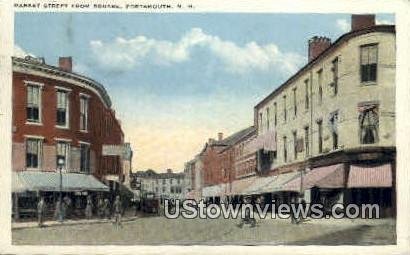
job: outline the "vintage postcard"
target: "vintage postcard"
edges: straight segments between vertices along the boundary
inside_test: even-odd
[[[357,8],[347,1],[341,1],[333,7],[325,3],[318,11],[312,8],[313,1],[307,1],[296,7],[289,2],[262,1],[259,6],[249,2],[171,1],[97,1],[16,1],[12,3],[1,3],[2,41],[4,45],[1,56],[2,89],[0,115],[3,135],[4,165],[2,176],[4,190],[2,220],[5,224],[4,252],[13,253],[204,253],[257,252],[330,253],[402,253],[409,252],[409,176],[407,172],[408,145],[406,113],[408,109],[408,20],[409,4],[404,1],[379,1],[371,8],[365,8],[367,1],[358,1]]]

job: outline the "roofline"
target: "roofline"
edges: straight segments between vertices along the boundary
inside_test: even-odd
[[[310,68],[316,64],[325,57],[329,55],[332,51],[339,47],[342,43],[355,37],[369,33],[378,32],[395,33],[395,25],[377,25],[370,27],[366,28],[349,32],[341,36],[325,50],[315,58],[310,61],[287,80],[267,96],[263,99],[256,105],[255,105],[254,109],[258,109],[273,97],[283,90],[283,89],[297,78],[303,73]]]
[[[18,66],[45,73],[46,74],[52,74],[64,78],[72,79],[78,82],[80,82],[93,88],[100,93],[101,97],[108,108],[111,108],[112,104],[111,100],[104,86],[98,82],[90,78],[76,73],[64,71],[55,66],[50,65],[41,63],[35,63],[24,59],[19,57],[12,57],[12,61],[13,65]]]

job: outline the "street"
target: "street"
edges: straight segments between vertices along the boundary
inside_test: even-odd
[[[246,225],[241,229],[235,225],[240,221],[231,219],[167,219],[163,217],[144,217],[132,221],[124,222],[122,228],[118,229],[111,223],[85,224],[66,226],[52,226],[44,228],[34,228],[16,229],[12,231],[13,244],[36,245],[136,245],[140,244],[153,245],[164,245],[171,244],[188,245],[192,244],[211,245],[235,244],[240,245],[260,245],[264,244],[277,245],[379,245],[396,244],[395,223],[393,219],[369,220],[357,220],[353,221],[345,219],[339,220],[311,220],[298,225],[292,225],[289,220],[279,219],[268,219],[260,220],[254,229]]]

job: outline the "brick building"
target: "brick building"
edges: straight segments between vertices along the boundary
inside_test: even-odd
[[[71,57],[60,57],[58,67],[52,66],[45,63],[44,59],[26,58],[13,58],[13,106],[12,137],[13,175],[14,183],[32,182],[30,187],[25,187],[26,190],[39,192],[57,190],[56,183],[47,183],[48,187],[41,187],[40,182],[48,179],[61,168],[64,175],[64,181],[70,182],[70,177],[83,178],[94,178],[96,186],[99,181],[106,183],[113,191],[124,179],[124,166],[130,168],[132,155],[124,144],[124,136],[120,123],[111,107],[111,101],[104,87],[96,81],[73,72]],[[93,190],[93,187],[72,187],[73,190]],[[75,185],[73,182],[65,185]]]

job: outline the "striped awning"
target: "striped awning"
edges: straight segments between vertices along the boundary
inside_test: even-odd
[[[299,172],[299,177],[294,179],[290,181],[284,185],[283,189],[289,191],[295,191],[297,192],[312,188],[312,187],[327,188],[344,188],[344,175],[345,173],[343,164],[332,165],[323,167],[315,168],[310,171],[306,173],[300,174]]]
[[[351,165],[348,179],[347,188],[359,188],[382,187],[392,187],[392,179],[393,181],[391,164],[385,164],[377,166],[367,166]]]
[[[277,178],[274,176],[270,176],[266,177],[257,177],[253,183],[248,187],[241,191],[241,194],[246,195],[260,194],[260,192],[259,190],[265,186],[275,178]]]
[[[39,191],[60,191],[60,174],[57,172],[26,171],[25,171],[20,172],[12,172],[12,192]],[[62,191],[66,192],[79,191],[109,191],[109,187],[104,184],[91,175],[86,174],[72,173],[62,173]]]
[[[301,175],[300,174],[299,172],[288,172],[290,173],[285,173],[278,175],[272,176],[271,180],[265,185],[258,190],[258,194],[269,193],[278,192],[287,190],[284,188],[285,184],[286,184]]]

